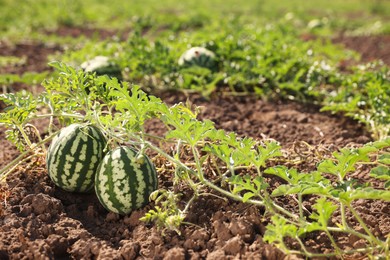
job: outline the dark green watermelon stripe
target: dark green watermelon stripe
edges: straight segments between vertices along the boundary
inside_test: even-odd
[[[71,147],[74,141],[76,133],[72,132],[70,136],[65,136],[58,141],[57,145],[54,146],[54,150],[52,153],[51,158],[53,158],[54,159],[52,171],[53,177],[57,179],[57,183],[60,187],[64,187],[66,184],[63,182],[62,177],[65,173],[65,166],[68,162],[69,163],[63,155],[66,155]],[[65,145],[63,145],[63,139],[67,139]],[[58,166],[56,166],[57,164],[58,162]]]
[[[83,165],[81,170],[80,171],[80,175],[76,182],[77,183],[78,191],[82,189],[88,190],[93,186],[93,182],[91,182],[84,189],[83,184],[87,182],[86,181],[91,179],[92,178],[87,176],[90,171],[92,177],[93,173],[92,171],[91,173],[91,167],[92,163],[91,158],[92,160],[92,155],[96,155],[98,150],[94,150],[94,143],[97,143],[96,139],[88,138],[87,141],[81,141],[79,146],[78,146],[76,151],[76,155],[80,155],[82,150],[83,150],[84,146],[86,147],[86,156],[85,161],[83,161],[78,157],[75,156],[76,161],[73,165],[75,170],[78,161],[80,163]],[[98,165],[93,165],[94,169]],[[89,131],[92,131],[92,128],[89,128]]]
[[[198,61],[201,66],[207,65],[207,63],[210,58],[209,56],[205,55],[204,56],[203,54],[199,56]]]
[[[135,203],[136,204],[134,204],[136,208],[142,207],[145,202],[144,194],[147,190],[148,179],[146,178],[145,177],[145,159],[143,158],[139,158],[139,154],[135,150],[131,149],[128,149],[132,151],[134,155],[131,161],[131,166],[133,167],[134,177],[134,181],[136,184],[136,188],[135,186],[134,193],[136,194]]]
[[[134,150],[127,147],[121,147],[121,158],[123,159],[125,167],[125,171],[127,175],[126,181],[129,186],[129,190],[131,194],[131,209],[135,209],[137,202],[137,188],[139,183],[137,179],[136,173],[134,168],[133,163],[135,159],[136,153]]]
[[[146,156],[144,156],[144,158],[145,162],[143,163],[141,167],[141,172],[142,170],[145,185],[145,189],[143,191],[142,195],[143,199],[143,203],[147,202],[149,199],[149,191],[150,193],[149,185],[152,180],[151,180],[149,172],[150,170],[149,164],[146,158]],[[139,206],[144,206],[142,205],[136,205]]]
[[[79,177],[76,180],[76,189],[73,191],[79,192],[84,190],[83,184],[88,180],[87,175],[89,170],[90,160],[88,160],[87,155],[85,161],[80,160],[79,156],[84,147],[86,151],[86,155],[91,151],[92,153],[97,152],[92,150],[94,140],[87,135],[84,129],[79,128],[76,131],[73,141],[73,146],[77,140],[77,145],[76,150],[73,156],[74,160],[71,164],[70,173],[77,172]],[[83,167],[77,171],[75,170],[79,162]],[[91,183],[85,188],[85,192],[92,187]],[[69,178],[68,180],[67,186],[73,186]],[[70,149],[73,149],[70,146],[69,153],[71,153]],[[82,140],[86,137],[86,141]]]
[[[98,198],[101,203],[106,209],[111,210],[113,206],[110,194],[109,195],[112,185],[112,178],[106,173],[112,172],[112,152],[114,151],[110,151],[105,155],[107,156],[103,159],[103,163],[99,164],[99,165],[95,180],[95,187]],[[107,183],[104,184],[104,186],[109,187],[105,192],[100,189],[102,180],[101,174],[108,178],[107,179]],[[108,201],[112,203],[110,204],[106,203],[106,198],[105,200],[103,196],[106,192],[110,199]]]
[[[148,157],[146,157],[148,162],[149,167],[150,165],[150,170],[148,172],[151,177],[152,180],[154,180],[150,183],[152,183],[152,187],[153,191],[157,189],[158,187],[158,180],[156,172],[157,172],[155,167],[154,165]]]
[[[123,214],[122,209],[124,206],[124,204],[115,196],[114,185],[114,180],[113,175],[115,175],[116,174],[114,169],[115,169],[112,164],[117,160],[113,160],[112,158],[115,151],[116,150],[114,150],[110,157],[110,166],[111,166],[109,170],[104,173],[107,175],[109,181],[108,186],[108,190],[109,200],[111,203],[112,204],[111,207],[117,210],[119,214]],[[120,154],[120,158],[122,158],[123,157],[122,152],[122,150],[119,150]],[[112,174],[107,174],[110,173]]]
[[[150,193],[156,189],[154,189],[156,182],[155,174],[155,170],[152,164],[147,156],[144,156],[145,160],[145,162],[142,167],[141,169],[144,175],[145,180],[144,178],[145,184],[146,186],[144,191],[143,196],[144,203],[148,202],[149,200]]]

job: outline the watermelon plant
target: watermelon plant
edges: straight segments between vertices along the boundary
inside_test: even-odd
[[[30,94],[21,93],[1,94],[0,98],[6,105],[5,112],[0,113],[0,122],[9,128],[8,139],[16,144],[25,139],[21,155],[0,171],[0,179],[4,178],[20,163],[43,154],[44,144],[56,135],[50,129],[54,128],[54,122],[58,122],[63,126],[88,122],[102,130],[111,142],[125,145],[108,153],[99,166],[95,178],[96,191],[102,202],[109,210],[123,214],[145,204],[149,193],[157,205],[144,216],[143,221],[156,221],[160,228],[180,231],[180,225],[185,224],[186,214],[200,196],[213,196],[223,199],[229,199],[263,208],[270,221],[264,236],[265,241],[273,243],[287,253],[299,254],[309,257],[330,257],[358,253],[383,256],[389,252],[389,243],[382,237],[377,237],[360,216],[355,204],[356,200],[375,200],[390,201],[390,192],[388,184],[390,138],[357,148],[345,148],[328,156],[315,159],[319,162],[317,170],[306,173],[289,166],[299,164],[300,160],[284,158],[281,147],[277,142],[269,140],[259,140],[216,129],[210,120],[197,120],[197,108],[193,111],[189,105],[179,104],[168,106],[158,98],[147,94],[138,87],[104,76],[88,75],[62,63],[52,63],[59,72],[57,77],[44,82],[47,91],[35,98]],[[35,119],[50,118],[48,136],[37,143],[33,143],[25,129]],[[312,252],[305,243],[305,236],[321,233],[333,243],[334,251]],[[361,185],[353,180],[353,171],[363,165],[370,168],[372,177],[386,182],[383,189],[366,184]],[[157,187],[157,178],[151,161],[160,163],[155,167],[172,173],[174,186],[153,192]],[[367,243],[367,247],[354,250],[345,250],[335,240],[340,236],[352,235]],[[158,120],[168,129],[164,136],[156,136],[147,132],[144,126],[149,119]],[[285,182],[273,188],[267,176],[276,176]],[[190,189],[192,196],[182,200],[179,191],[183,188]],[[296,207],[287,207],[279,202],[281,197],[292,200]],[[149,160],[145,156],[149,151],[157,155],[157,161]],[[302,201],[308,196],[314,197],[310,207]],[[338,211],[341,220],[336,223],[329,222]],[[286,239],[296,241],[294,247],[286,243]],[[349,221],[354,221],[358,225],[352,226]],[[85,91],[86,87],[90,89],[89,95]]]
[[[63,128],[54,138],[47,152],[46,163],[48,174],[53,182],[59,187],[67,191],[74,192],[88,192],[92,190],[94,183],[95,173],[99,164],[103,157],[106,146],[106,139],[99,129],[91,125],[75,123]]]
[[[147,156],[132,148],[124,146],[121,146],[108,152],[99,165],[95,178],[95,190],[98,198],[101,203],[107,210],[124,215],[130,213],[132,210],[140,208],[148,203],[150,194],[157,189],[157,175],[155,167]]]
[[[388,259],[390,237],[378,237],[362,217],[356,205],[359,200],[389,200],[390,174],[389,166],[390,132],[389,69],[373,72],[364,69],[343,75],[339,74],[340,59],[347,60],[344,51],[313,41],[300,41],[302,31],[293,30],[292,26],[307,26],[310,33],[326,32],[327,28],[342,26],[347,32],[367,21],[366,12],[387,14],[385,1],[360,1],[354,6],[361,10],[365,19],[347,19],[325,17],[320,20],[311,19],[314,4],[320,15],[336,15],[340,12],[352,13],[349,8],[330,11],[337,1],[305,1],[304,5],[289,1],[247,1],[235,6],[234,13],[228,8],[234,1],[220,5],[208,1],[183,3],[154,1],[148,4],[154,8],[148,10],[144,1],[127,3],[115,2],[110,10],[89,0],[79,2],[38,0],[33,6],[28,2],[6,0],[0,11],[1,35],[19,39],[21,31],[30,39],[36,39],[64,44],[64,38],[47,36],[47,31],[58,26],[99,25],[105,28],[130,28],[143,33],[132,35],[126,42],[118,42],[113,38],[102,44],[90,41],[90,50],[82,49],[86,55],[71,54],[83,60],[92,55],[117,55],[120,69],[106,57],[99,56],[81,65],[84,72],[77,72],[68,67],[57,68],[61,75],[44,83],[46,91],[37,97],[27,92],[1,95],[0,100],[8,105],[0,115],[0,124],[7,127],[6,135],[22,153],[0,171],[1,181],[20,164],[30,161],[35,157],[51,156],[59,136],[69,127],[90,122],[109,137],[109,142],[125,144],[131,155],[116,160],[111,152],[101,162],[102,179],[117,176],[125,169],[113,170],[127,161],[142,168],[146,162],[145,172],[149,173],[153,163],[143,153],[151,149],[174,176],[174,185],[167,190],[158,190],[150,196],[158,204],[142,220],[155,222],[157,226],[179,232],[189,210],[200,196],[213,196],[223,199],[228,198],[261,207],[265,212],[263,218],[269,220],[263,239],[289,253],[321,258],[343,258],[348,254],[363,253],[374,259]],[[229,87],[234,96],[239,91],[255,92],[266,98],[271,95],[325,105],[324,111],[343,112],[365,124],[372,131],[374,139],[384,140],[356,148],[342,149],[322,159],[315,171],[305,173],[289,166],[301,163],[296,160],[286,162],[280,146],[274,142],[239,137],[235,134],[215,129],[211,121],[199,121],[190,107],[180,104],[169,107],[155,97],[147,95],[136,86],[121,85],[113,78],[122,79],[122,72],[127,81],[141,84],[147,88],[173,88],[210,94],[217,86]],[[13,82],[22,82],[34,85],[46,78],[47,72],[36,75],[0,75],[0,85],[11,90]],[[312,252],[305,242],[313,234],[321,234],[333,244],[334,250]],[[385,185],[374,188],[370,183],[360,184],[353,179],[353,170],[364,167],[371,176],[385,181]],[[154,136],[145,131],[144,124],[149,119],[159,120],[167,127],[166,135]],[[388,23],[372,17],[373,29],[353,30],[353,35],[389,31]],[[80,167],[83,150],[76,151],[61,161],[66,171],[65,163],[76,169]],[[343,248],[342,236],[360,239],[366,247],[351,249]],[[37,120],[50,118],[47,135],[43,139],[33,123]],[[285,10],[292,11],[286,15],[288,25],[272,24],[270,17],[280,17]],[[179,191],[183,188],[192,189],[194,195],[187,202],[181,198]],[[183,50],[189,46],[203,46],[207,48],[188,50],[177,63],[178,54],[173,50]],[[284,181],[278,188],[272,187],[268,181],[271,175]],[[24,63],[24,59],[5,58],[6,63]],[[79,43],[75,38],[68,50],[78,49]],[[122,194],[117,190],[108,190],[99,194]],[[296,203],[287,207],[280,202],[286,199]],[[64,147],[59,146],[56,156],[63,157]],[[168,152],[161,148],[164,143],[174,147]],[[45,145],[54,138],[48,154]],[[313,198],[312,202],[302,203],[306,196]],[[71,176],[78,179],[81,175],[73,171]],[[13,10],[25,10],[23,17]],[[88,129],[85,139],[94,136]],[[121,210],[127,201],[115,206]],[[339,214],[339,220],[333,223],[335,214]],[[263,19],[265,24],[251,23]],[[303,16],[303,22],[293,17]],[[129,172],[139,172],[133,166]],[[128,181],[134,185],[137,177]],[[216,54],[200,55],[212,51]],[[113,79],[97,76],[107,75]]]

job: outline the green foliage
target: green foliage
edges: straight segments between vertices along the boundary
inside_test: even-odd
[[[273,216],[263,239],[277,245],[286,252],[323,257],[343,254],[334,241],[334,232],[352,234],[369,243],[378,251],[388,252],[389,245],[373,236],[352,206],[356,200],[389,200],[390,176],[389,164],[390,88],[388,67],[378,62],[357,66],[349,73],[340,73],[338,69],[340,61],[356,59],[357,55],[321,39],[308,41],[300,39],[305,35],[329,36],[335,27],[354,35],[379,33],[389,30],[390,26],[384,17],[390,6],[383,1],[314,1],[248,1],[238,4],[234,1],[133,1],[128,3],[115,0],[110,2],[89,0],[83,1],[16,1],[2,0],[0,11],[0,36],[38,39],[67,45],[65,53],[55,57],[69,64],[53,62],[54,73],[26,73],[22,75],[0,74],[0,85],[5,90],[0,98],[7,106],[0,114],[0,125],[7,126],[6,137],[21,151],[21,155],[0,171],[0,181],[12,171],[17,164],[34,156],[40,156],[56,130],[75,122],[90,122],[99,127],[109,138],[109,144],[129,144],[143,151],[152,150],[167,160],[174,167],[175,185],[182,185],[192,189],[194,196],[188,201],[181,200],[175,191],[161,190],[153,195],[156,207],[148,212],[142,220],[153,221],[161,228],[174,230],[178,232],[193,201],[201,195],[214,195],[264,207],[267,213]],[[246,92],[268,98],[277,97],[324,105],[323,111],[341,112],[365,124],[377,141],[356,149],[343,148],[321,162],[315,171],[304,173],[277,163],[282,154],[281,146],[275,142],[261,141],[216,129],[212,121],[199,121],[189,105],[179,104],[169,107],[158,98],[143,92],[169,89],[201,93],[206,97],[215,91]],[[83,42],[45,35],[45,30],[53,30],[59,26],[88,26],[119,32],[131,28],[128,38],[124,40],[114,37],[102,41],[96,36]],[[80,68],[81,63],[98,55],[108,56],[120,66],[124,81],[83,73]],[[193,46],[202,46],[216,53],[216,69],[179,66],[178,59],[184,51]],[[311,232],[324,232],[334,245],[334,251],[328,255],[309,252],[304,245],[304,237]],[[350,176],[362,165],[370,167],[370,176],[384,182],[382,187],[374,188],[369,184],[360,184]],[[29,131],[31,123],[42,118],[50,118],[47,136],[38,142]],[[46,91],[36,96],[25,91],[10,94],[13,83],[39,84],[43,81]],[[159,120],[168,128],[165,136],[151,136],[143,127],[150,119]],[[345,208],[349,209],[362,228],[355,230],[345,221]],[[296,212],[287,211],[277,200],[295,198],[297,205]],[[2,57],[0,65],[17,65],[25,62],[24,58]],[[302,196],[316,196],[316,202],[309,211],[302,203]],[[329,222],[336,210],[340,211],[342,221],[334,226]],[[291,250],[286,242],[286,237],[300,244],[299,250]],[[339,15],[359,11],[359,19],[345,19]],[[268,180],[270,176],[281,180],[281,184],[276,188],[269,185]],[[159,145],[164,143],[175,144],[171,152],[165,152]],[[362,251],[372,255],[375,249],[367,248]],[[313,13],[314,6],[318,11]]]
[[[297,228],[295,225],[288,223],[287,219],[277,215],[275,215],[271,217],[272,225],[268,225],[268,226],[263,238],[269,243],[274,243],[283,250],[287,252],[289,252],[290,251],[286,245],[285,246],[284,240],[286,237],[295,238],[297,233]]]
[[[322,110],[337,112],[341,111],[363,123],[372,131],[375,139],[384,139],[390,135],[390,72],[388,67],[382,66],[378,63],[371,63],[359,66],[354,69],[354,73],[345,75],[340,79],[341,83],[339,88],[324,100],[324,106]]]
[[[220,86],[228,86],[234,91],[256,91],[263,94],[279,93],[278,95],[293,97],[304,99],[310,96],[319,96],[314,90],[314,87],[327,82],[327,75],[333,73],[331,64],[341,52],[330,45],[324,45],[319,42],[304,42],[297,38],[298,32],[292,27],[283,22],[276,23],[260,30],[254,26],[246,26],[233,19],[223,31],[215,33],[222,24],[211,25],[206,29],[194,32],[175,35],[162,35],[157,41],[152,42],[138,32],[132,33],[126,42],[107,42],[87,44],[84,48],[76,52],[70,52],[65,60],[79,64],[93,56],[100,55],[111,55],[121,67],[126,80],[139,83],[149,88],[180,89],[188,89],[210,94]],[[179,66],[178,61],[181,54],[186,50],[188,45],[205,47],[215,52],[219,70],[212,71],[206,68],[196,67],[183,68]],[[313,56],[313,48],[317,53]]]
[[[173,89],[191,92],[195,91],[207,96],[221,89],[234,93],[243,92],[255,93],[264,97],[278,97],[323,105],[323,111],[342,112],[366,125],[367,129],[371,130],[375,139],[383,139],[389,135],[390,110],[388,101],[390,85],[388,66],[378,63],[357,66],[349,75],[338,72],[337,66],[342,60],[354,58],[353,54],[346,55],[346,51],[324,41],[302,41],[299,37],[300,32],[285,19],[260,27],[256,24],[244,24],[232,17],[227,25],[222,21],[213,23],[201,30],[171,34],[163,34],[151,41],[148,35],[144,35],[139,31],[132,32],[126,41],[114,41],[110,40],[97,43],[92,41],[79,50],[66,53],[63,61],[79,66],[82,62],[98,55],[109,56],[121,68],[124,80],[142,85],[147,90],[164,90]],[[179,57],[190,46],[201,46],[213,51],[216,56],[217,69],[213,70],[196,66],[182,68],[178,63]],[[222,25],[225,30],[218,30]]]
[[[34,72],[27,72],[21,75],[13,74],[0,74],[0,86],[5,87],[5,90],[9,88],[9,92],[13,92],[12,85],[12,84],[17,83],[21,83],[28,84],[33,86],[39,84],[48,76],[47,72],[38,73]]]
[[[333,29],[337,29],[363,33],[368,32],[380,33],[388,29],[388,22],[385,18],[390,9],[389,1],[368,1],[360,0],[342,1],[332,0],[328,1],[320,0],[313,2],[300,0],[288,1],[249,1],[238,3],[234,0],[200,1],[186,1],[168,0],[163,2],[154,0],[149,0],[125,2],[117,0],[106,1],[86,0],[82,2],[78,1],[44,0],[26,1],[2,0],[1,4],[0,17],[0,28],[3,35],[31,37],[31,33],[43,34],[42,29],[52,29],[62,25],[71,26],[91,25],[102,28],[140,28],[144,30],[159,31],[162,27],[174,31],[194,30],[205,27],[217,20],[233,16],[239,17],[245,22],[254,20],[265,23],[287,14],[291,22],[315,33],[324,34]],[[376,25],[374,32],[369,26],[379,21],[381,22],[380,26]],[[319,20],[319,26],[312,26],[310,21]],[[359,13],[359,16],[351,16],[350,13]]]
[[[338,207],[331,202],[326,200],[324,197],[317,200],[316,204],[313,205],[313,207],[316,211],[311,214],[310,218],[314,220],[318,223],[322,230],[327,230],[328,226],[328,223],[332,216],[334,212]]]
[[[263,178],[258,176],[252,180],[250,176],[246,176],[242,177],[238,175],[234,175],[229,179],[229,183],[233,185],[234,185],[234,187],[232,191],[233,194],[237,194],[241,192],[245,192],[244,193],[242,197],[242,200],[245,204],[250,199],[257,196],[261,199],[263,199],[261,195],[269,185],[265,182]]]
[[[51,63],[59,76],[44,81],[45,91],[35,98],[31,93],[23,92],[0,95],[1,100],[8,106],[0,114],[0,123],[8,127],[8,137],[23,153],[0,172],[1,179],[5,178],[17,164],[31,156],[41,156],[40,149],[45,149],[44,143],[48,142],[54,135],[52,129],[63,127],[75,122],[88,122],[98,127],[108,138],[108,145],[125,144],[135,147],[144,152],[152,150],[171,164],[175,173],[175,185],[180,185],[192,190],[193,196],[187,201],[179,200],[179,195],[171,190],[161,190],[151,195],[157,206],[148,212],[142,220],[153,221],[163,230],[170,229],[179,232],[191,205],[198,197],[211,194],[239,201],[264,207],[267,214],[272,215],[270,224],[264,237],[266,241],[274,243],[287,252],[301,254],[308,256],[341,256],[345,253],[336,244],[333,232],[340,232],[357,236],[380,250],[388,250],[387,243],[374,236],[354,209],[354,200],[379,200],[390,201],[389,180],[389,158],[390,139],[373,142],[357,148],[343,148],[333,153],[331,158],[324,159],[313,172],[304,173],[277,163],[279,157],[283,156],[279,143],[268,141],[261,141],[216,129],[210,120],[201,121],[197,119],[197,108],[194,112],[188,104],[167,105],[158,98],[147,94],[138,87],[125,82],[119,83],[116,79],[84,72],[62,63]],[[312,232],[324,232],[334,246],[335,251],[328,254],[314,253],[307,250],[302,238]],[[384,189],[372,187],[369,183],[361,185],[350,176],[357,168],[365,164],[372,166],[371,176],[384,181]],[[48,136],[36,144],[26,130],[33,120],[50,118]],[[168,130],[164,136],[154,136],[147,133],[143,125],[150,119],[160,120]],[[296,197],[297,212],[291,212],[276,201],[282,197]],[[346,216],[345,208],[349,209],[364,231],[354,230],[345,220]],[[315,203],[310,211],[303,205],[302,196],[317,196]],[[297,241],[301,248],[297,250],[291,250],[284,240],[288,237]],[[336,227],[329,222],[336,210],[340,212],[342,220]],[[280,178],[283,183],[275,188],[270,185],[269,176]],[[168,154],[160,146],[168,142],[175,145]],[[159,140],[151,143],[150,138]],[[365,252],[373,252],[370,247]]]
[[[25,64],[26,60],[26,58],[25,57],[7,56],[0,56],[0,68],[3,67],[13,65],[11,66],[20,65],[18,66]]]
[[[356,149],[348,149],[344,148],[339,152],[334,152],[333,155],[336,159],[335,162],[330,159],[324,161],[318,165],[318,170],[325,173],[330,173],[338,177],[340,181],[343,181],[347,173],[351,172],[355,170],[355,166],[357,162],[364,162],[369,161],[368,153],[377,151],[377,148],[370,146],[366,146]]]
[[[180,234],[180,230],[179,229],[185,218],[185,212],[177,207],[177,204],[179,200],[179,195],[170,191],[165,190],[161,189],[152,193],[149,198],[156,203],[155,209],[153,209],[146,213],[144,217],[140,218],[141,221],[150,222],[154,222],[159,229],[167,230],[174,230]]]
[[[28,120],[31,115],[37,111],[37,101],[33,95],[29,92],[21,91],[22,92],[1,94],[0,99],[4,102],[7,107],[5,108],[3,113],[0,114],[0,121],[8,126],[16,125],[21,126]]]

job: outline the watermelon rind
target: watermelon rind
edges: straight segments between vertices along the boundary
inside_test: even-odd
[[[146,155],[140,155],[138,151],[132,148],[125,146],[120,146],[108,152],[103,159],[98,168],[95,178],[95,191],[97,196],[103,207],[112,212],[124,215],[129,213],[134,210],[142,207],[148,203],[150,194],[157,189],[158,183],[156,170],[153,164]]]
[[[183,53],[180,57],[178,63],[181,66],[186,67],[197,66],[210,69],[212,70],[216,68],[215,54],[211,51],[203,47],[192,47]]]
[[[95,126],[84,124],[71,124],[60,131],[54,138],[47,152],[46,159],[46,165],[49,176],[56,186],[70,192],[88,192],[93,189],[95,173],[98,166],[104,155],[104,151],[106,146],[106,139],[100,130]]]
[[[106,56],[97,56],[92,59],[84,62],[79,66],[83,69],[83,71],[91,73],[96,73],[96,75],[101,76],[106,75],[112,78],[113,77],[117,78],[118,80],[122,80],[122,73],[120,68],[113,60]]]

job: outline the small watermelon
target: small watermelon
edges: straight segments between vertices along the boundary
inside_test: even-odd
[[[190,49],[183,53],[179,59],[178,64],[181,66],[187,67],[196,66],[207,68],[212,70],[215,69],[216,65],[215,54],[211,51],[205,48],[201,47],[194,47]]]
[[[95,178],[95,190],[98,198],[102,205],[108,210],[122,215],[130,213],[132,210],[140,208],[148,203],[150,194],[157,189],[158,182],[156,169],[150,160],[146,155],[141,155],[135,150],[129,147],[124,146],[120,146],[106,154],[99,166]]]
[[[100,76],[104,75],[108,75],[110,77],[115,77],[119,80],[122,80],[122,73],[120,67],[114,62],[109,58],[105,56],[96,56],[96,57],[81,64],[81,68],[86,72],[96,72],[96,75]]]
[[[99,129],[91,125],[81,124],[72,124],[62,129],[53,140],[48,150],[46,158],[46,165],[49,176],[54,183],[59,187],[67,191],[74,192],[87,192],[92,190],[94,183],[94,176],[97,168],[104,155],[104,150],[106,146],[106,139]]]

